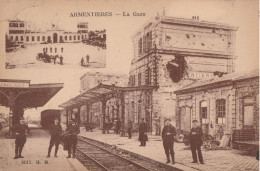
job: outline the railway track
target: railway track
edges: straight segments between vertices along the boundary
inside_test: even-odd
[[[122,151],[118,150],[113,146],[98,142],[98,141],[93,140],[83,137],[79,136],[78,139],[77,149],[76,153],[76,157],[85,167],[91,171],[149,171],[147,170],[154,171],[166,171],[170,170],[175,171],[173,170],[179,171],[179,169],[176,169],[168,165],[157,162],[158,163],[154,162],[147,161],[144,159],[137,158],[128,154],[122,152]]]

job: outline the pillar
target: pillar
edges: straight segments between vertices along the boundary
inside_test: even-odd
[[[86,106],[86,115],[87,123],[91,122],[89,120],[89,103],[87,103]]]
[[[104,130],[105,120],[105,115],[106,103],[107,101],[104,97],[101,101],[102,105],[102,109],[103,121],[103,126],[102,133],[105,134],[105,128]]]
[[[8,105],[10,109],[9,114],[9,135],[13,135],[12,131],[13,125],[14,124],[13,121],[14,115],[15,115],[13,111],[14,111],[15,103],[15,93],[12,91],[9,92],[8,101]]]
[[[124,130],[125,126],[125,105],[124,96],[124,92],[119,92],[119,94],[121,105],[121,111],[120,114],[121,112],[122,121],[121,123],[123,124],[121,125]]]

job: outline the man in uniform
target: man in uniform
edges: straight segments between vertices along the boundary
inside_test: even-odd
[[[198,126],[198,122],[197,120],[193,120],[193,126],[190,132],[190,139],[192,155],[193,159],[192,163],[196,163],[198,162],[197,159],[197,152],[195,151],[198,151],[198,155],[200,163],[204,165],[203,158],[201,151],[201,147],[203,143],[202,137],[203,139],[203,133],[201,127]]]
[[[14,124],[13,130],[15,134],[16,139],[15,140],[15,155],[14,159],[21,158],[25,158],[21,155],[23,147],[26,141],[26,136],[30,131],[30,130],[27,125],[26,125],[23,117],[20,117],[19,123],[15,125]]]
[[[170,124],[171,120],[170,119],[166,119],[165,121],[165,125],[162,132],[163,145],[164,147],[165,153],[167,157],[167,162],[165,163],[170,163],[170,159],[169,154],[170,152],[172,159],[172,164],[175,164],[174,151],[174,136],[176,135],[176,131],[175,127]]]
[[[81,133],[80,132],[79,126],[76,124],[74,120],[71,120],[71,124],[68,126],[66,130],[68,134],[68,143],[67,141],[68,145],[67,143],[68,147],[68,154],[67,158],[71,158],[71,147],[73,150],[73,158],[75,158],[75,153],[77,142],[77,134]]]
[[[60,138],[60,136],[62,132],[62,128],[59,122],[59,120],[60,119],[56,118],[55,117],[54,124],[52,124],[49,128],[49,130],[51,137],[48,150],[48,154],[47,157],[50,157],[50,155],[52,148],[54,145],[55,143],[55,155],[53,156],[57,157],[58,148],[59,146],[61,136]]]
[[[128,138],[131,139],[131,137],[132,129],[133,125],[131,120],[129,120],[128,125],[128,130],[127,128],[128,134]]]
[[[145,122],[144,123],[144,118],[141,119],[141,124],[139,126],[139,141],[141,142],[140,146],[146,146],[147,136],[147,134],[145,134],[147,131],[147,126]]]

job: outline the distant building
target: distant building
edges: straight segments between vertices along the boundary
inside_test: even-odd
[[[104,84],[112,85],[112,84],[116,86],[120,86],[122,87],[127,86],[128,82],[128,76],[124,74],[107,74],[100,72],[88,72],[84,74],[80,77],[80,91],[81,93],[95,87],[96,86],[101,83]]]
[[[99,72],[87,72],[80,77],[81,86],[80,90],[81,94],[95,87],[100,84],[105,84],[117,86],[126,86],[128,82],[128,77],[127,75],[119,74],[106,74]],[[88,106],[89,114],[89,122],[92,122],[99,126],[103,125],[100,122],[102,118],[102,106],[101,102],[94,102]],[[107,103],[106,110],[109,114],[110,112],[109,120],[111,117],[111,120],[115,118],[118,118],[119,112],[119,108],[120,100],[117,98],[111,98]],[[84,124],[87,120],[86,109],[86,105],[82,105],[79,109],[80,116],[80,122]],[[74,109],[74,111],[78,110],[78,109]],[[73,112],[76,113],[78,112]]]
[[[44,43],[53,43],[80,42],[84,39],[88,39],[88,23],[79,23],[77,26],[77,32],[69,32],[62,29],[59,29],[58,26],[57,26],[53,24],[51,28],[51,29],[44,31],[37,31],[27,30],[26,26],[26,22],[19,20],[9,20],[9,25],[7,37],[9,40],[14,42],[27,44]]]
[[[201,123],[204,134],[209,134],[219,139],[223,138],[221,136],[221,131],[225,131],[227,133],[232,133],[236,130],[245,129],[254,129],[255,134],[253,138],[247,140],[259,140],[259,70],[249,72],[240,74],[236,73],[227,74],[222,77],[212,79],[204,81],[199,81],[175,91],[177,95],[176,102],[176,124],[177,128],[186,131],[190,131],[192,124],[192,120],[196,119]]]

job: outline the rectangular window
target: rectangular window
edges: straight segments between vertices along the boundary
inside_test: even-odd
[[[34,41],[34,36],[32,36],[32,41]]]
[[[21,36],[21,41],[23,41],[23,36]]]
[[[29,36],[26,36],[26,40],[28,43],[29,39]]]
[[[37,41],[40,41],[40,36],[37,36]]]
[[[10,36],[10,39],[13,40],[13,36]]]
[[[80,36],[78,34],[78,40],[80,40]]]
[[[42,41],[45,41],[45,36],[42,36]]]
[[[223,124],[225,123],[226,107],[226,100],[224,99],[217,99],[216,102],[216,124]]]
[[[202,119],[206,119],[207,117],[207,107],[201,107],[201,113]]]
[[[24,23],[20,23],[19,27],[20,25],[20,27],[24,27]]]
[[[76,40],[76,36],[74,36],[74,40]]]
[[[141,83],[141,73],[138,73],[138,84],[140,87]]]
[[[18,41],[18,36],[16,36],[15,39],[15,41]]]
[[[69,40],[72,40],[72,36],[69,36]]]
[[[138,42],[138,54],[141,54],[142,52],[142,38],[140,38]]]
[[[64,37],[65,41],[67,41],[67,36]]]

